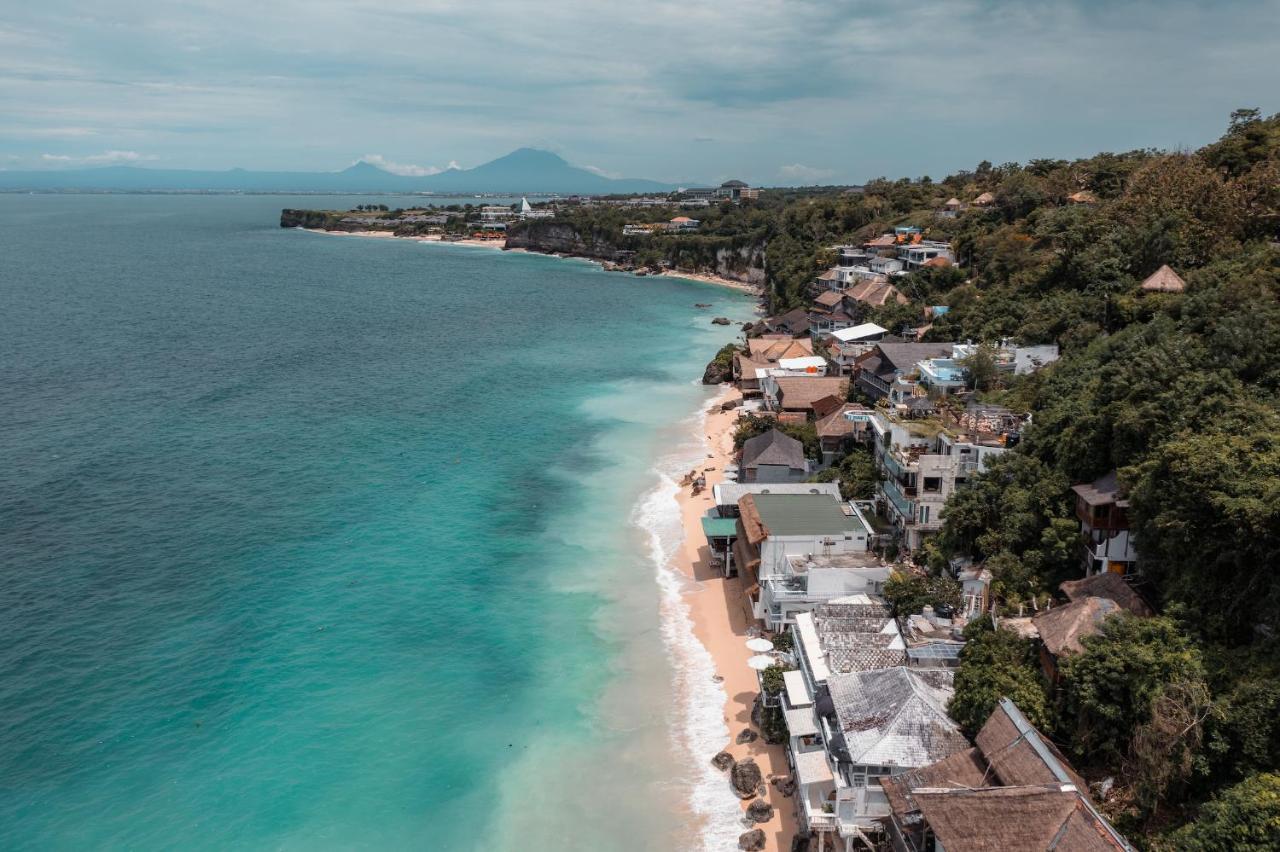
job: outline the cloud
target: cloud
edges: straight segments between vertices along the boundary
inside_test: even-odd
[[[781,166],[778,171],[780,177],[789,180],[806,181],[811,182],[831,177],[835,174],[835,170],[812,167],[798,163]]]
[[[418,177],[432,175],[440,173],[442,169],[432,166],[425,167],[417,165],[397,163],[386,158],[379,154],[366,154],[357,161],[369,164],[396,175]]]
[[[49,164],[66,165],[105,165],[151,161],[159,159],[156,155],[139,153],[135,151],[117,150],[109,150],[101,153],[79,156],[43,153],[40,157],[41,161]]]
[[[610,171],[591,165],[582,165],[578,167],[591,172],[602,177],[614,179],[624,177],[620,172]]]

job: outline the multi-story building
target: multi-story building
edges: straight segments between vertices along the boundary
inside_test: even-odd
[[[939,530],[942,524],[942,511],[947,499],[994,457],[1007,450],[1007,436],[981,433],[953,433],[936,420],[922,421],[900,418],[878,411],[866,414],[852,413],[847,416],[865,418],[869,426],[873,453],[885,477],[878,486],[877,497],[887,517],[899,533],[902,545],[910,551],[919,548],[925,538]]]
[[[751,601],[754,617],[762,619],[769,630],[776,631],[793,622],[797,613],[810,610],[821,602],[876,588],[888,578],[889,571],[870,555],[871,526],[856,507],[825,494],[778,494],[756,493],[740,498],[738,528],[732,556],[740,572],[754,579]]]

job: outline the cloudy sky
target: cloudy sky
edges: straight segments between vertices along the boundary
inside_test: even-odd
[[[858,181],[878,175],[936,176],[988,159],[997,162],[1147,147],[1197,147],[1218,135],[1236,106],[1280,112],[1280,0],[1205,2],[1058,2],[725,0],[590,2],[583,0],[186,0],[180,3],[125,0],[33,0],[6,3],[0,14],[0,168],[56,168],[121,163],[160,167],[337,170],[362,157],[406,173],[474,166],[521,146],[541,147],[608,174],[682,181],[740,177],[758,184]]]

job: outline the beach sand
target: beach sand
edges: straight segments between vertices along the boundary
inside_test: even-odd
[[[760,287],[730,278],[704,273],[683,272],[675,270],[668,270],[660,273],[665,276],[699,281],[725,287],[756,296],[763,295]]]
[[[714,410],[706,416],[705,427],[709,456],[696,467],[706,478],[707,488],[694,498],[689,487],[682,488],[677,499],[681,507],[685,538],[675,560],[675,567],[693,582],[694,590],[685,594],[696,637],[710,653],[726,694],[724,717],[732,738],[723,747],[737,759],[754,758],[766,781],[790,773],[784,745],[766,745],[762,738],[740,746],[733,741],[742,730],[752,728],[751,711],[758,688],[756,673],[745,664],[752,654],[746,647],[749,627],[759,624],[751,617],[750,606],[740,578],[726,579],[708,563],[709,553],[700,519],[713,504],[711,486],[724,480],[725,465],[731,462],[733,451],[733,430],[740,408],[724,412]],[[787,851],[796,832],[795,799],[782,796],[771,783],[766,798],[775,809],[771,821],[754,826],[765,831],[767,849]],[[711,403],[713,409],[740,396],[738,391],[729,387]],[[698,759],[709,761],[714,754],[697,755]],[[740,802],[744,811],[749,802]]]

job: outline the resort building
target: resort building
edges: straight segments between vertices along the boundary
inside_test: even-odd
[[[825,495],[840,501],[841,495],[838,483],[813,483],[803,482],[781,483],[763,482],[745,483],[726,481],[712,486],[714,506],[705,513],[701,523],[713,559],[726,577],[737,576],[737,566],[733,558],[733,547],[737,538],[737,520],[739,516],[739,500],[749,494],[798,494]]]
[[[767,375],[761,379],[760,385],[765,407],[770,411],[798,413],[811,420],[816,419],[813,403],[824,398],[834,396],[843,401],[848,395],[848,380],[841,377],[826,377],[814,375],[798,376],[779,376]]]
[[[951,343],[924,343],[880,342],[851,368],[855,385],[872,400],[878,400],[889,396],[894,384],[900,377],[915,375],[919,361],[950,356],[955,345]]]
[[[857,507],[824,494],[747,494],[740,499],[737,536],[732,556],[742,574],[754,582],[750,594],[754,617],[762,619],[769,630],[776,631],[793,621],[796,613],[810,609],[817,603],[850,594],[849,588],[863,589],[874,572],[867,563],[830,563],[821,561],[835,557],[865,555],[869,552],[871,528]],[[791,557],[805,557],[794,563]]]

